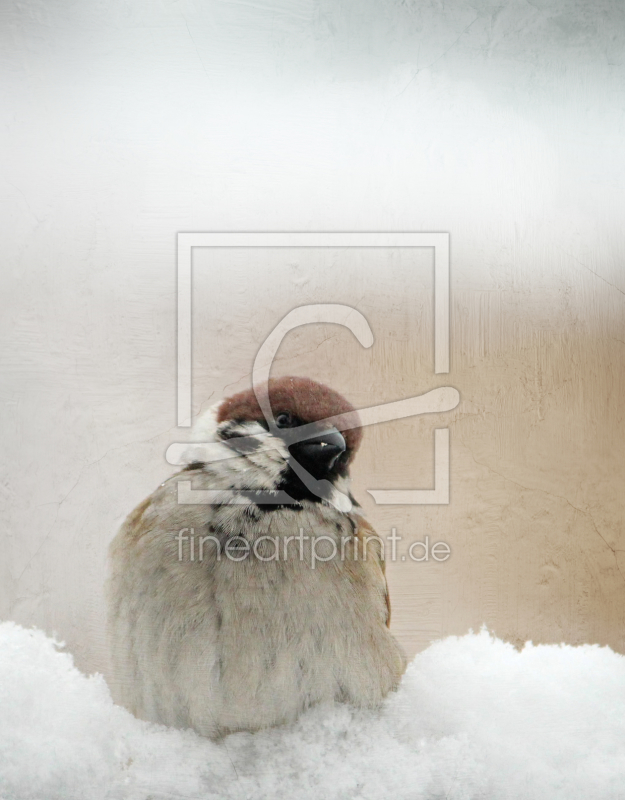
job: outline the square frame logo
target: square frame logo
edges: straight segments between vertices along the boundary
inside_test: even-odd
[[[188,429],[192,423],[192,253],[194,248],[416,248],[434,248],[434,374],[448,374],[450,365],[450,261],[449,232],[187,232],[177,234],[177,426]],[[448,504],[450,480],[449,428],[437,428],[434,432],[434,489],[368,490],[377,504]],[[359,411],[363,425],[420,414],[450,411],[459,404],[459,393],[452,387],[440,387],[420,396]],[[179,465],[176,455],[185,447],[180,443],[169,446],[168,461]],[[294,311],[328,309],[332,306],[307,306]],[[303,319],[285,328],[281,336],[287,331],[309,320]],[[182,502],[202,502],[193,498],[194,491],[188,487],[191,496]],[[322,317],[318,321],[331,321]]]

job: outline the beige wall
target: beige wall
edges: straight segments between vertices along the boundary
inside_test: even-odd
[[[389,570],[395,610],[394,626],[410,653],[425,646],[433,637],[461,633],[484,623],[499,636],[513,642],[598,642],[625,651],[624,430],[622,404],[624,386],[622,324],[600,331],[591,306],[567,324],[562,315],[561,295],[552,289],[547,292],[557,310],[540,319],[532,296],[517,306],[501,292],[458,291],[455,295],[454,356],[450,383],[459,389],[463,401],[449,416],[451,433],[451,499],[450,506],[370,510],[380,528],[402,520],[403,529],[444,539],[452,546],[453,556],[444,564],[398,564]],[[388,475],[399,475],[416,453],[427,460],[433,420],[390,424],[369,436],[366,453],[369,475],[377,447],[393,449]],[[622,303],[614,289],[599,287],[598,298],[609,306],[610,294]]]

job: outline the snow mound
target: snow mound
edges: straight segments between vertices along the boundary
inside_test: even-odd
[[[102,676],[84,677],[58,643],[38,631],[3,622],[0,626],[0,796],[5,800],[56,800],[201,798],[327,800],[352,798],[405,800],[532,798],[550,800],[623,798],[625,790],[625,658],[602,646],[527,646],[520,652],[485,631],[438,641],[412,661],[400,689],[377,712],[364,712],[340,705],[315,707],[290,726],[254,734],[233,734],[217,744],[192,734],[142,722],[113,704]]]

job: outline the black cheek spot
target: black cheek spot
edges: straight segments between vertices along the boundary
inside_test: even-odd
[[[246,437],[234,436],[223,443],[234,451],[242,455],[248,455],[253,453],[261,447],[261,442],[257,439],[253,437]]]

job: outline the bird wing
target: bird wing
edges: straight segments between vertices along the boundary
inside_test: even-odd
[[[357,546],[359,551],[366,554],[366,561],[372,565],[374,576],[379,582],[381,591],[386,604],[386,625],[390,628],[391,612],[391,606],[385,570],[384,545],[373,527],[362,514],[352,510],[351,516],[355,527],[354,533],[358,541]]]

